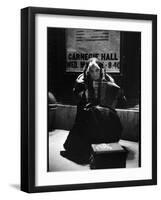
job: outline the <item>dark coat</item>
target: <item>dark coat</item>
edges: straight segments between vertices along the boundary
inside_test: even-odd
[[[66,157],[69,159],[81,164],[90,162],[89,161],[91,147],[91,144],[105,143],[118,142],[121,136],[122,126],[119,118],[115,110],[109,106],[103,107],[99,105],[98,99],[92,98],[90,100],[86,98],[86,90],[91,88],[86,86],[83,77],[79,76],[77,80],[76,79],[76,84],[73,91],[76,96],[78,100],[77,113],[74,125],[70,131],[68,136],[64,144],[64,149],[65,147],[66,152],[62,153],[62,156]]]

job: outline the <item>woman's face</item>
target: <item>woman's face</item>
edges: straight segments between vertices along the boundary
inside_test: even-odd
[[[98,80],[100,77],[100,68],[96,62],[90,62],[88,68],[89,66],[89,74],[92,80]]]

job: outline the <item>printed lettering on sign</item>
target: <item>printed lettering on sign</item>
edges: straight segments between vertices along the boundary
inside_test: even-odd
[[[118,31],[99,30],[81,29],[66,29],[66,50],[67,48],[66,55],[67,60],[66,71],[69,72],[82,72],[85,64],[89,58],[94,57],[98,58],[102,61],[107,72],[119,73],[120,71],[120,32]]]

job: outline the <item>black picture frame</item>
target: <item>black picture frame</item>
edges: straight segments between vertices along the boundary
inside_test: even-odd
[[[148,185],[157,185],[157,16],[150,14],[134,14],[130,13],[108,12],[103,11],[81,10],[50,8],[28,7],[21,9],[21,190],[29,193],[40,192],[60,191],[69,190],[73,190],[92,189],[103,188],[135,186]],[[35,169],[35,108],[36,105],[35,100],[35,94],[36,90],[35,83],[35,75],[36,77],[35,68],[35,42],[36,38],[35,33],[35,17],[37,14],[60,15],[88,17],[111,18],[117,19],[134,20],[143,20],[152,22],[152,98],[152,157],[152,175],[151,179],[132,180],[128,181],[107,182],[85,183],[72,184],[58,185],[53,185],[35,186],[35,178],[36,174]]]

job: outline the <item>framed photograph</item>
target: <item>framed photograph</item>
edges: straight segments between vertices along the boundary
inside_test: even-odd
[[[98,11],[29,7],[21,10],[21,190],[29,193],[38,192],[91,189],[117,187],[130,186],[157,185],[157,19],[156,15]]]

